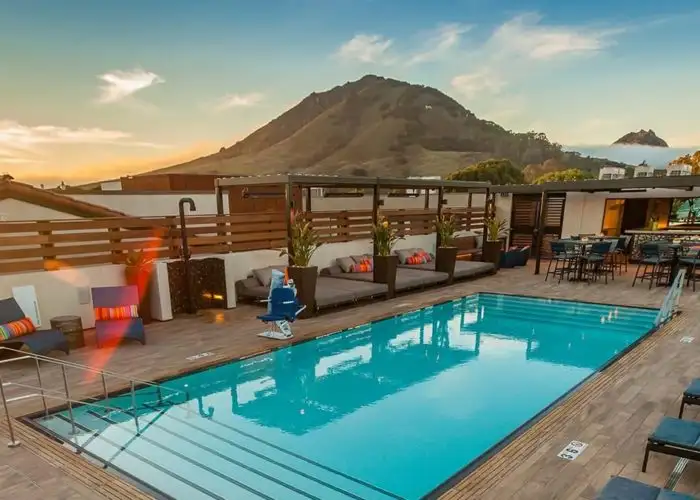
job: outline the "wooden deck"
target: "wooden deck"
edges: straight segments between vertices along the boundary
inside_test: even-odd
[[[652,454],[647,474],[639,473],[646,436],[664,414],[676,416],[682,390],[700,371],[700,292],[685,291],[681,302],[684,313],[667,327],[652,335],[610,368],[589,381],[536,424],[454,486],[443,499],[591,499],[611,475],[618,474],[662,486],[677,461],[671,458]],[[241,306],[234,310],[213,312],[149,326],[149,345],[128,344],[112,351],[87,348],[76,351],[65,359],[145,380],[156,380],[235,358],[246,357],[284,344],[256,337],[261,325],[254,318],[259,309],[252,306]],[[544,282],[543,276],[534,276],[531,268],[501,271],[494,276],[333,312],[295,323],[295,342],[431,304],[481,291],[488,291],[643,306],[659,306],[667,289],[632,286],[630,277],[619,278],[608,285]],[[24,425],[17,423],[22,446],[16,449],[0,448],[0,499],[33,499],[144,498],[136,489],[76,456]],[[102,393],[101,381],[76,370],[68,370],[73,400]],[[29,361],[0,365],[0,375],[7,381],[36,385],[36,366]],[[690,464],[675,490],[700,494],[700,464]],[[582,440],[590,445],[573,463],[555,457],[570,440]],[[36,398],[12,403],[11,412],[15,417],[42,409],[41,400]],[[42,367],[44,381],[51,389],[63,390],[59,367]],[[109,378],[108,387],[111,392],[127,386],[124,380]],[[681,336],[694,336],[696,342],[680,343]],[[689,408],[685,418],[696,418],[697,409]],[[205,352],[213,355],[192,360],[186,358]],[[7,434],[6,425],[1,424],[0,433]]]

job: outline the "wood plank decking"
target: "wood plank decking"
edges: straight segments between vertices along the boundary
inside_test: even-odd
[[[646,475],[639,472],[646,436],[664,414],[676,416],[682,390],[691,379],[700,374],[700,294],[687,290],[682,297],[683,314],[667,327],[648,338],[610,368],[589,381],[536,424],[444,494],[445,499],[592,499],[611,474],[619,474],[662,486],[676,462],[672,458],[652,455]],[[236,358],[249,356],[282,345],[255,336],[261,326],[254,318],[259,309],[242,305],[235,310],[202,314],[148,327],[148,345],[128,344],[112,351],[87,348],[72,353],[67,359],[145,380],[155,380]],[[619,278],[607,285],[544,282],[544,276],[532,276],[532,268],[502,271],[493,276],[330,313],[295,324],[295,342],[479,291],[487,291],[584,300],[625,305],[659,306],[666,290],[631,285],[630,277]],[[0,499],[30,499],[147,498],[132,486],[80,458],[35,431],[17,423],[23,445],[17,449],[0,448]],[[72,397],[79,400],[102,392],[100,379],[70,369]],[[36,385],[36,370],[33,364],[14,363],[0,367],[0,374],[7,381]],[[690,464],[675,490],[700,494],[700,464]],[[573,463],[556,458],[557,453],[572,439],[588,442],[589,448]],[[42,409],[37,397],[12,404],[11,413],[17,416]],[[41,368],[46,384],[59,391],[62,385],[57,366]],[[110,392],[126,386],[123,380],[108,379]],[[690,344],[680,342],[681,336],[694,336],[697,340]],[[193,360],[186,359],[204,351],[213,355]],[[696,418],[697,410],[690,407],[685,418]],[[6,436],[4,423],[0,430]]]

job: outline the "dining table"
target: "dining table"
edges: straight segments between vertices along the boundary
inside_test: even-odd
[[[572,246],[576,248],[576,254],[578,257],[576,264],[576,272],[573,279],[570,278],[570,281],[583,281],[583,274],[585,262],[581,257],[585,255],[588,247],[596,243],[606,242],[612,244],[617,242],[619,240],[603,237],[591,237],[584,239],[563,238],[555,241],[570,247]]]

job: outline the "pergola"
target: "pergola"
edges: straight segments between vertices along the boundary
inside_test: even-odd
[[[250,198],[261,197],[261,198],[284,197],[286,214],[302,207],[296,207],[294,201],[294,190],[298,188],[305,194],[305,212],[312,212],[312,188],[345,189],[349,191],[329,193],[333,197],[340,198],[344,197],[351,198],[372,192],[372,223],[377,224],[380,208],[385,203],[381,198],[382,192],[408,190],[414,193],[425,192],[425,210],[429,208],[430,192],[437,192],[437,202],[436,216],[440,217],[447,202],[444,196],[446,192],[461,192],[467,194],[466,208],[471,210],[472,194],[483,193],[488,202],[491,185],[487,182],[475,182],[429,179],[421,179],[345,176],[290,174],[221,178],[215,180],[215,187],[218,215],[224,215],[224,193],[234,188],[243,188],[242,196]],[[287,241],[288,249],[291,253],[292,220],[287,217]],[[279,188],[279,192],[269,191],[275,186]],[[484,209],[488,216],[488,204]]]
[[[543,240],[543,229],[545,222],[547,201],[548,195],[575,192],[591,193],[600,192],[620,193],[645,191],[655,189],[678,189],[691,191],[696,187],[700,187],[700,175],[686,176],[644,177],[619,179],[554,182],[539,184],[507,185],[499,185],[491,186],[490,193],[492,197],[499,193],[516,194],[529,194],[540,195],[541,199],[538,217],[538,224],[535,230],[535,243],[534,254],[536,259],[535,274],[539,274],[540,270],[542,244]]]

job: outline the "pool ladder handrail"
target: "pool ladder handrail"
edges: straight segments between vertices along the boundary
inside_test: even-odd
[[[170,391],[176,395],[182,394],[187,397],[187,393],[180,390],[162,386],[151,382],[120,374],[107,370],[98,369],[72,362],[53,358],[6,347],[0,345],[0,352],[4,351],[19,354],[19,356],[0,361],[0,365],[31,359],[35,360],[38,388],[25,384],[13,382],[8,383],[16,386],[39,391],[41,396],[45,417],[50,413],[46,401],[47,397],[54,398],[57,391],[44,387],[41,374],[41,361],[60,366],[63,383],[64,394],[59,398],[66,403],[72,427],[75,433],[75,423],[73,413],[73,403],[90,404],[85,402],[77,401],[72,398],[67,375],[67,367],[99,375],[101,380],[104,399],[109,400],[109,393],[107,389],[107,377],[114,378],[128,382],[135,419],[137,424],[136,386],[147,386],[154,387],[160,396],[162,390]],[[0,397],[6,417],[10,440],[7,447],[13,448],[22,444],[16,439],[4,387],[5,383],[0,373]],[[114,408],[114,410],[125,411],[122,409]]]

